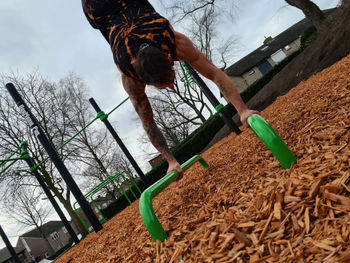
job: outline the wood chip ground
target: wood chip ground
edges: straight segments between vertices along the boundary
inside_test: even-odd
[[[274,103],[261,113],[297,156],[299,162],[289,170],[284,170],[263,144],[250,129],[244,129],[241,135],[232,134],[209,149],[202,155],[211,167],[204,171],[198,163],[188,170],[181,181],[172,184],[154,199],[153,206],[159,220],[170,237],[163,243],[153,242],[143,223],[138,210],[139,202],[135,202],[104,225],[104,229],[98,233],[91,234],[55,262],[60,263],[155,262],[216,262],[350,262],[350,159],[350,55],[331,67],[301,83],[284,96],[278,98]]]

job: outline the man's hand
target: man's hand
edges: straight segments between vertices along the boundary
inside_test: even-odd
[[[174,159],[173,160],[168,162],[169,164],[168,171],[167,169],[167,174],[168,174],[173,171],[176,170],[179,172],[179,176],[177,180],[181,179],[183,175],[183,172],[181,168],[179,163]]]
[[[247,122],[248,117],[254,114],[259,114],[259,112],[255,110],[251,110],[247,109],[248,110],[243,111],[240,116],[240,119],[244,127],[249,127],[248,123]]]

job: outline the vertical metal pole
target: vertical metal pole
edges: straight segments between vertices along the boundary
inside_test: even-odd
[[[194,69],[188,63],[184,61],[184,64],[188,69],[190,73],[194,78],[199,86],[210,102],[214,107],[219,107],[220,103],[202,79]],[[241,131],[238,126],[234,123],[231,117],[224,108],[218,111],[222,114],[222,117],[230,129],[230,130],[235,132],[235,133],[240,135]]]
[[[106,118],[102,120],[105,125],[112,135],[124,153],[127,157],[134,168],[144,183],[147,187],[151,185],[150,184],[148,180],[134,159],[114,129],[110,123],[107,118]],[[101,110],[93,98],[90,98],[89,101],[97,113],[101,112]]]
[[[50,191],[50,190],[43,179],[39,173],[36,169],[33,169],[33,171],[31,171],[34,175],[43,189],[46,195],[54,208],[61,219],[64,225],[71,237],[75,243],[77,245],[80,241],[76,235],[72,227],[67,219],[56,201]],[[35,165],[33,161],[31,157],[25,159],[26,162],[31,169],[36,166]],[[21,144],[22,148],[22,152],[24,149],[27,153],[27,145],[23,143]]]
[[[72,176],[62,161],[59,157],[54,147],[47,137],[44,133],[37,120],[31,112],[18,92],[15,87],[11,82],[5,85],[7,89],[17,105],[25,117],[34,134],[38,139],[46,151],[59,172],[76,199],[82,209],[96,232],[100,231],[103,227],[94,213],[92,209],[77,185]]]
[[[1,226],[0,227],[0,234],[7,248],[11,255],[14,262],[17,263],[21,263],[21,262],[16,252],[15,251],[6,235]]]

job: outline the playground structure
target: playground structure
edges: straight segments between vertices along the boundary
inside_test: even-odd
[[[28,143],[24,141],[20,145],[8,158],[4,160],[0,160],[0,165],[4,165],[8,162],[11,162],[7,166],[0,171],[0,175],[6,171],[18,161],[21,160],[25,160],[29,167],[31,172],[35,177],[42,188],[44,192],[62,221],[65,227],[70,235],[72,239],[76,244],[80,242],[72,227],[54,198],[45,182],[42,177],[37,170],[38,166],[35,165],[32,159],[29,154],[28,147]],[[16,158],[14,157],[16,154],[20,154],[20,156]]]
[[[56,152],[59,150],[71,141],[94,122],[98,119],[105,122],[106,125],[109,124],[108,128],[122,149],[129,159],[131,163],[135,168],[141,178],[145,179],[144,175],[131,155],[116,133],[112,126],[107,121],[108,116],[120,106],[128,100],[128,98],[113,109],[110,113],[106,114],[101,111],[99,111],[96,118],[89,123],[62,145],[55,150],[42,130],[38,122],[12,83],[7,83],[6,87],[12,97],[24,115],[34,134],[47,152],[49,156],[43,161],[36,165],[30,160],[27,148],[27,144],[23,144],[25,147],[24,153],[22,157],[14,159],[9,158],[0,162],[2,164],[9,161],[13,162],[1,172],[4,172],[14,164],[18,159],[25,159],[28,163],[30,167],[30,171],[36,175],[38,167],[50,158],[75,197],[96,233],[102,229],[102,225],[97,218],[89,204],[83,195],[67,169]],[[72,237],[77,244],[79,241],[77,237]],[[39,174],[37,174],[37,180],[43,180]],[[50,193],[49,188],[47,191],[43,190],[46,194]],[[147,186],[147,180],[143,181]],[[70,225],[66,227],[69,229]],[[98,107],[96,103],[94,105]],[[12,154],[13,156],[16,152]]]
[[[89,191],[88,193],[84,195],[86,199],[90,199],[92,203],[100,217],[104,222],[108,222],[107,221],[101,210],[95,201],[94,196],[109,184],[117,184],[119,190],[122,192],[129,204],[133,203],[132,202],[129,197],[127,193],[124,189],[122,185],[123,183],[124,185],[124,182],[128,189],[129,193],[131,193],[134,198],[135,201],[139,198],[137,196],[130,185],[129,181],[138,191],[140,195],[142,193],[135,180],[129,171],[126,170],[121,172],[114,175],[110,176],[102,182]],[[77,203],[76,201],[73,205],[75,212],[79,218],[87,232],[91,232],[90,231],[81,215],[80,214],[77,207],[76,208]],[[122,184],[120,182],[119,178],[122,178]]]

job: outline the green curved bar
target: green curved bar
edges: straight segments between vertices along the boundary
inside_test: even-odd
[[[163,190],[170,184],[178,178],[179,174],[176,170],[171,172],[152,185],[145,190],[140,197],[140,201],[139,205],[140,213],[144,223],[150,234],[153,240],[154,241],[159,240],[162,242],[167,239],[167,235],[162,226],[159,222],[154,212],[152,205],[152,198],[154,197]],[[201,164],[205,170],[208,166],[207,162],[199,155],[196,155],[181,165],[182,170],[185,171],[197,161]]]
[[[297,163],[297,159],[284,142],[269,124],[259,115],[254,114],[249,117],[247,121],[250,126],[254,132],[263,142],[276,158],[284,169],[290,169],[293,163]]]

